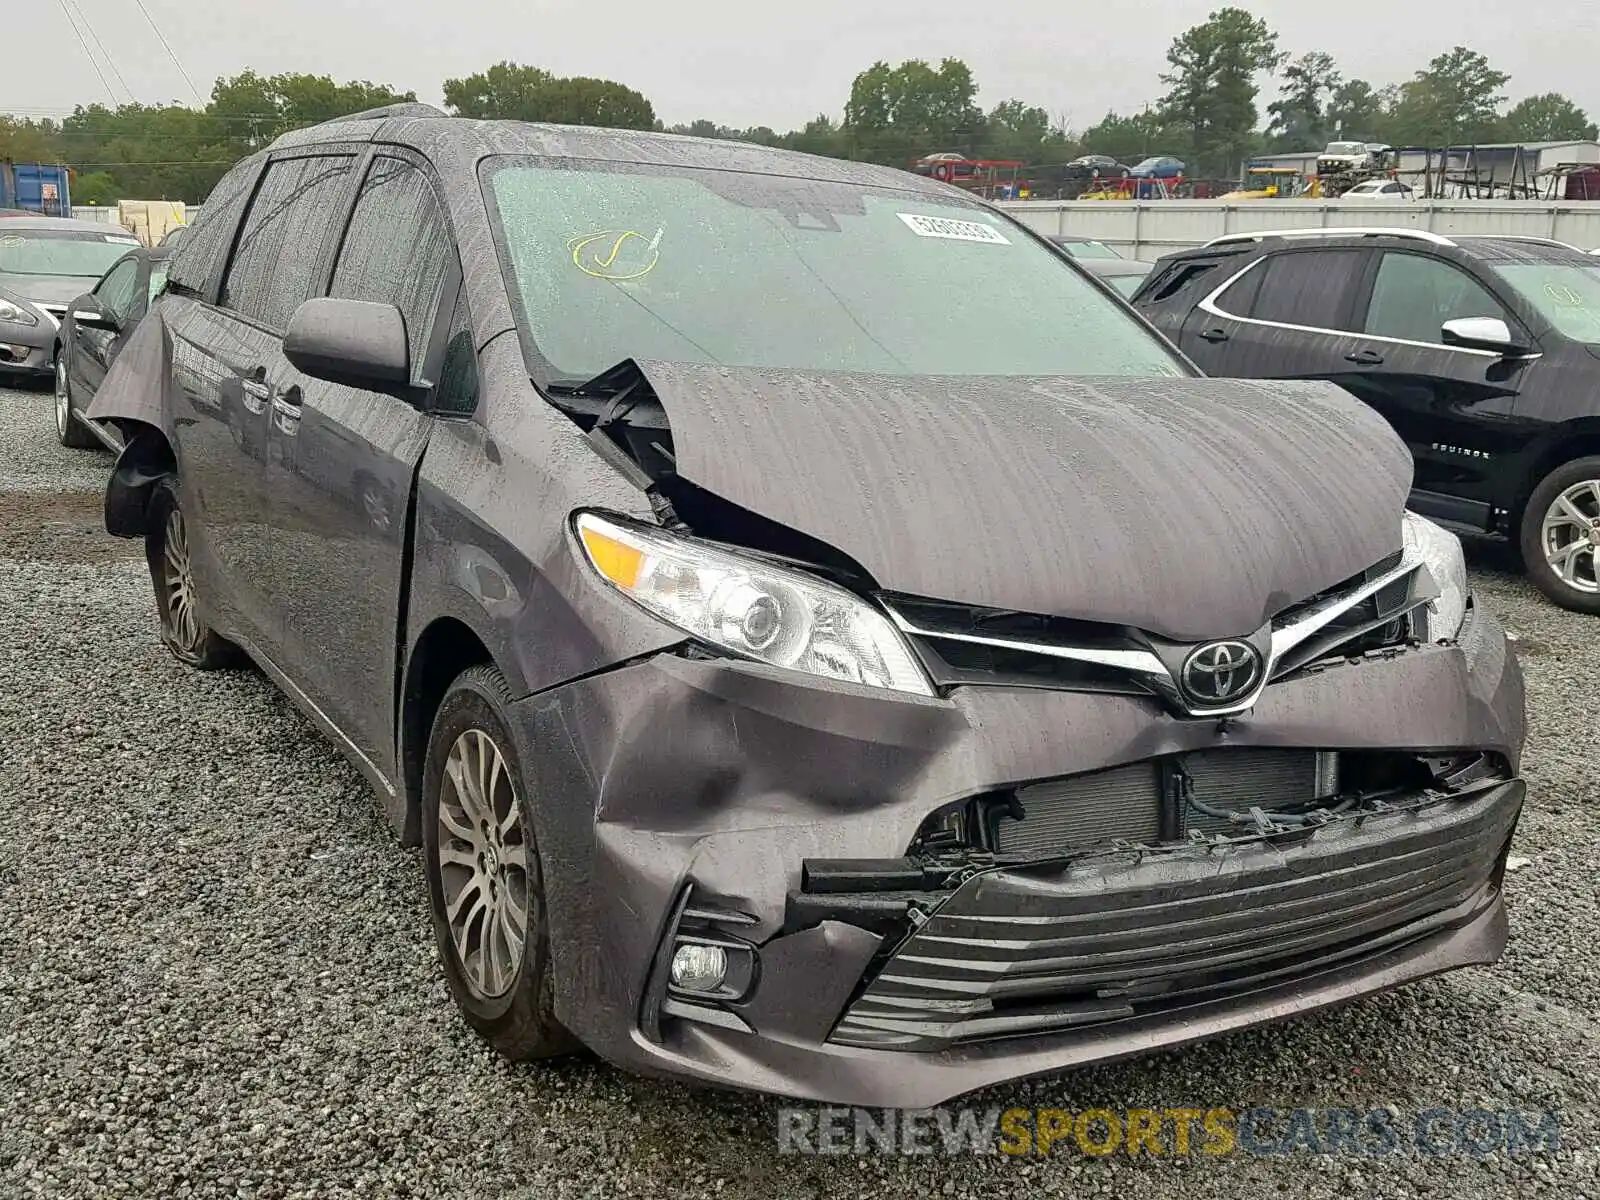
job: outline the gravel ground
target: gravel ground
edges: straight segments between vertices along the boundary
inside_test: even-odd
[[[1600,1037],[1592,1016],[1600,1007],[1600,799],[1592,768],[1598,625],[1547,606],[1491,552],[1474,555],[1480,593],[1517,634],[1530,685],[1532,798],[1514,852],[1530,861],[1511,877],[1512,949],[1496,968],[1465,971],[1325,1015],[1156,1057],[977,1095],[973,1104],[1081,1108],[1298,1106],[1560,1110],[1559,1154],[1469,1156],[1101,1158],[820,1158],[777,1155],[775,1103],[637,1080],[588,1058],[537,1069],[510,1068],[481,1050],[450,1007],[427,930],[419,856],[395,846],[360,778],[264,680],[250,671],[201,676],[180,669],[157,644],[148,582],[136,547],[99,531],[100,491],[110,458],[55,445],[47,394],[0,391],[0,993],[0,1196],[807,1197],[1213,1197],[1600,1196]]]

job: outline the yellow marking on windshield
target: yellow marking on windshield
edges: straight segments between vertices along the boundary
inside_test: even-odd
[[[652,270],[659,260],[664,229],[658,228],[647,241],[645,234],[635,230],[611,230],[573,236],[567,244],[574,265],[582,272],[596,278],[617,281],[638,279]]]

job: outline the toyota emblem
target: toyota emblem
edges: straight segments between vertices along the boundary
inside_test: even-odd
[[[1184,689],[1192,698],[1210,705],[1222,705],[1237,701],[1250,694],[1260,681],[1262,673],[1262,659],[1258,650],[1247,642],[1231,640],[1208,643],[1197,648],[1184,661],[1181,680]]]

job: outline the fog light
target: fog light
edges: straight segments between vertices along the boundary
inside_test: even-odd
[[[728,965],[727,955],[721,947],[695,944],[682,944],[675,949],[670,966],[670,977],[672,985],[685,991],[712,992],[720,988],[726,977]]]

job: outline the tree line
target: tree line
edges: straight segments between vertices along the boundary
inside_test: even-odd
[[[919,156],[942,151],[1049,167],[1083,154],[1105,154],[1129,165],[1153,153],[1185,158],[1192,178],[1237,179],[1243,161],[1265,151],[1316,151],[1335,138],[1429,147],[1596,138],[1596,124],[1573,101],[1556,91],[1529,95],[1508,107],[1508,77],[1479,52],[1460,45],[1442,51],[1406,82],[1381,87],[1345,73],[1327,52],[1285,52],[1271,27],[1244,9],[1226,6],[1174,38],[1167,53],[1160,100],[1128,112],[1111,111],[1089,128],[1072,130],[1042,107],[1012,97],[983,109],[973,73],[963,60],[876,62],[855,77],[841,115],[822,113],[798,129],[732,128],[707,118],[666,127],[645,95],[617,81],[562,76],[507,60],[442,86],[447,108],[456,115],[661,130],[719,138],[735,138],[836,157],[907,167]],[[248,70],[217,81],[204,108],[137,104],[80,106],[62,120],[0,116],[0,159],[65,163],[76,168],[75,203],[110,203],[119,198],[168,198],[199,202],[232,163],[287,131],[367,108],[417,98],[383,84],[292,73],[267,76]],[[1258,108],[1264,80],[1276,79],[1277,99]]]

